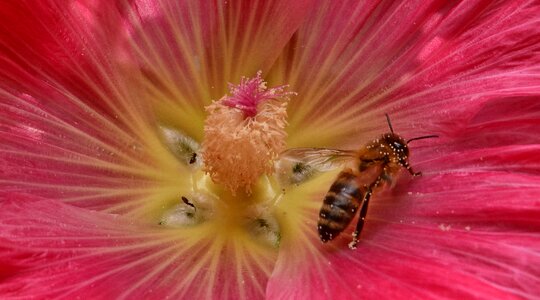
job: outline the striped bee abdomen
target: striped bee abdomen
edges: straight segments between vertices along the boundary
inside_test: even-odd
[[[336,180],[331,186],[325,198],[319,214],[318,226],[318,230],[321,241],[326,242],[333,239],[343,231],[350,223],[354,217],[361,203],[365,187],[359,186],[356,176],[349,170],[341,171]]]

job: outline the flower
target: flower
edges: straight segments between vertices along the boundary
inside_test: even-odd
[[[365,1],[257,1],[69,1],[48,0],[42,1],[4,1],[0,6],[0,293],[3,298],[231,298],[235,299],[404,298],[533,298],[540,294],[540,237],[539,168],[540,5],[534,1],[389,2]],[[321,147],[355,150],[389,130],[383,115],[389,113],[395,131],[406,138],[436,134],[440,138],[411,142],[410,165],[423,176],[412,178],[405,172],[394,180],[395,186],[374,192],[357,250],[347,248],[355,222],[332,242],[320,243],[316,225],[323,198],[340,170],[301,173],[282,194],[279,176],[262,168],[260,181],[249,182],[249,192],[227,190],[227,183],[215,183],[201,168],[199,145],[205,141],[205,126],[212,101],[234,98],[236,89],[227,92],[228,82],[239,89],[243,78],[259,82],[269,89],[286,85],[292,93],[287,106],[286,147]],[[249,102],[242,118],[252,118],[262,108]],[[225,107],[242,110],[245,101],[225,101]]]

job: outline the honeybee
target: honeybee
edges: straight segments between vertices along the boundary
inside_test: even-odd
[[[356,151],[316,148],[296,148],[285,151],[282,156],[289,160],[297,162],[293,167],[293,174],[307,175],[314,171],[325,171],[339,166],[343,167],[349,163],[351,167],[344,167],[328,190],[319,213],[318,226],[318,231],[321,241],[325,243],[335,238],[348,227],[360,208],[360,213],[353,236],[353,240],[349,244],[349,248],[356,249],[360,233],[364,225],[370,198],[374,191],[386,184],[391,184],[394,178],[403,167],[414,177],[420,176],[422,172],[414,172],[408,161],[409,155],[408,143],[415,140],[439,137],[435,135],[427,135],[406,140],[394,132],[388,114],[386,116],[390,133],[386,133]]]

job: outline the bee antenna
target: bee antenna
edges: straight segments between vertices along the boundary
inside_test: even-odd
[[[440,136],[436,135],[426,135],[428,136],[423,136],[410,139],[406,141],[407,144],[412,141],[417,140],[431,138],[437,138]]]
[[[393,128],[390,121],[389,115],[386,113],[385,114],[387,121],[388,124],[390,129],[391,133],[394,133]]]

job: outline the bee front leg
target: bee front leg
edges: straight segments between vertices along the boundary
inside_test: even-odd
[[[410,174],[414,177],[421,176],[422,174],[422,172],[415,172],[411,169],[413,168],[409,168],[408,170]]]
[[[421,172],[414,172],[412,168],[407,161],[403,161],[405,162],[401,162],[402,166],[406,168],[410,174],[414,177],[419,176],[423,175],[422,174]]]

